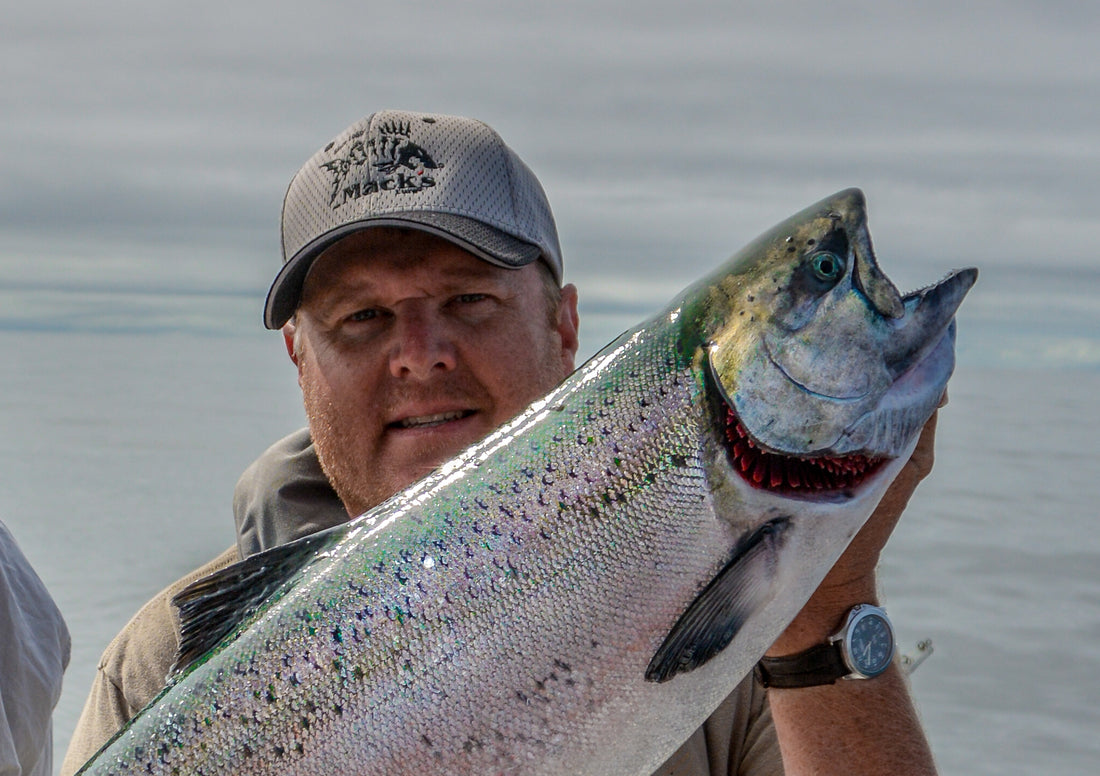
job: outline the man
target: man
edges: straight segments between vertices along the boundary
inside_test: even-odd
[[[287,351],[297,370],[310,427],[273,445],[244,475],[234,496],[239,545],[169,588],[146,606],[108,648],[61,773],[70,773],[161,688],[178,636],[168,599],[191,580],[236,559],[353,517],[388,498],[522,410],[572,372],[577,348],[577,290],[561,283],[562,261],[551,209],[535,176],[488,126],[461,118],[384,110],[354,124],[308,161],[289,184],[282,216],[284,265],[268,293],[264,325],[282,331]],[[931,758],[897,667],[873,680],[766,692],[750,676],[658,774],[779,773],[786,768],[856,773],[933,772]],[[874,570],[878,555],[911,493],[932,463],[932,425],[911,462],[858,539],[770,653],[784,656],[824,642],[853,605],[875,601]]]
[[[62,677],[70,657],[70,636],[61,614],[48,592],[5,526],[0,521],[0,776],[49,776],[52,772],[52,713],[61,693]]]

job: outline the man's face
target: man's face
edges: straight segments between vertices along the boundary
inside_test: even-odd
[[[417,480],[512,417],[571,373],[577,345],[576,290],[566,285],[559,308],[551,311],[540,267],[533,264],[514,270],[493,266],[445,240],[423,232],[378,227],[355,233],[326,250],[315,262],[305,282],[296,320],[283,330],[297,368],[311,431],[321,464],[351,515],[360,514]]]

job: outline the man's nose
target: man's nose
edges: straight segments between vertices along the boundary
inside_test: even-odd
[[[395,316],[394,337],[389,362],[392,375],[399,378],[427,379],[436,371],[443,372],[453,370],[457,362],[457,356],[453,341],[445,324],[438,315],[427,310],[405,310]]]

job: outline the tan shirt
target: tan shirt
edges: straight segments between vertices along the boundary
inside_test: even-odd
[[[179,641],[179,623],[177,613],[171,601],[174,596],[194,581],[238,561],[238,549],[232,546],[216,558],[165,588],[141,608],[107,647],[100,659],[90,692],[73,734],[60,771],[61,776],[73,774],[88,760],[127,722],[159,694],[175,659]]]
[[[257,552],[347,520],[346,513],[322,473],[306,429],[278,441],[250,466],[239,481],[233,502],[238,531],[238,546],[225,551],[222,555],[163,590],[130,621],[104,652],[90,693],[60,771],[60,776],[70,776],[130,718],[157,696],[174,661],[179,639],[179,622],[170,599],[194,580]],[[783,774],[779,748],[764,690],[749,676],[699,729],[653,776],[770,776]]]

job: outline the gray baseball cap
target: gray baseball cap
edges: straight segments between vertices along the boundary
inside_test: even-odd
[[[372,114],[350,126],[304,164],[292,180],[285,197],[282,214],[282,248],[284,264],[268,292],[264,315],[265,327],[277,330],[291,317],[299,304],[303,283],[314,260],[329,246],[350,233],[376,225],[412,228],[437,234],[495,265],[515,269],[542,258],[560,284],[562,277],[561,250],[550,205],[535,175],[489,126],[479,121],[461,117],[387,110]]]

